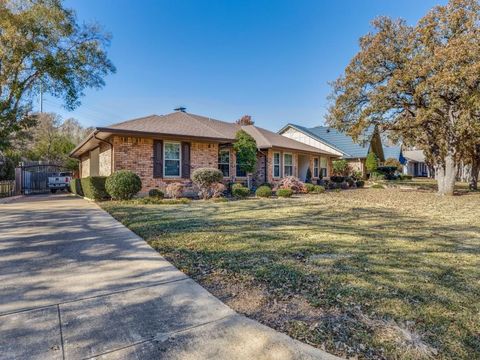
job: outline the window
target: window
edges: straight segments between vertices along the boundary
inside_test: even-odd
[[[321,157],[320,160],[321,175],[322,177],[326,177],[327,175],[327,158],[323,157]]]
[[[319,176],[319,160],[318,158],[314,158],[313,167],[313,177],[318,178]]]
[[[285,153],[284,156],[284,176],[292,176],[293,174],[293,159],[292,154]]]
[[[273,177],[276,178],[280,178],[280,153],[276,152],[274,153],[273,154]]]
[[[164,142],[164,177],[180,177],[180,168],[181,160],[180,155],[181,151],[180,147],[180,143]]]
[[[218,167],[221,172],[222,172],[224,177],[229,177],[230,175],[230,152],[227,148],[226,150],[220,150],[219,152]]]
[[[245,171],[240,168],[240,164],[237,163],[236,168],[236,176],[239,177],[246,177],[247,175],[246,171]]]

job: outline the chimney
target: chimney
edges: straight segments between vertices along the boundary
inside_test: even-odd
[[[174,111],[186,112],[186,107],[181,106],[179,107],[174,109]]]

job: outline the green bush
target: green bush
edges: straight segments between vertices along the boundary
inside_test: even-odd
[[[385,175],[382,174],[378,172],[372,172],[369,179],[373,181],[385,180]]]
[[[325,187],[324,187],[320,185],[315,185],[313,190],[312,193],[319,194],[324,193],[325,191]]]
[[[141,180],[138,175],[131,171],[127,170],[121,170],[116,172],[115,172],[107,178],[105,185],[106,190],[110,196],[114,199],[121,200],[126,200],[130,199],[135,195],[141,190],[142,186]]]
[[[75,179],[71,179],[69,186],[70,186],[70,190],[73,194],[78,195],[83,197],[84,196],[81,185],[81,180],[77,178],[73,178]]]
[[[92,176],[86,177],[80,180],[81,184],[81,188],[84,196],[90,199],[95,200],[100,200],[105,199],[109,197],[106,188],[106,177],[102,176]]]
[[[361,180],[357,180],[359,181],[356,181],[356,187],[359,188],[363,188],[365,184],[365,181]]]
[[[272,195],[272,191],[270,187],[266,186],[260,186],[256,191],[255,193],[257,197],[267,198],[271,196]]]
[[[245,198],[250,194],[250,190],[242,185],[240,184],[233,184],[232,187],[232,195],[237,198]]]
[[[378,165],[378,159],[376,154],[372,152],[370,152],[367,156],[365,163],[365,166],[367,170],[369,173],[373,173],[377,171]]]
[[[350,167],[347,160],[343,159],[339,160],[334,160],[332,163],[333,168],[333,172],[335,175],[342,176],[348,176],[348,175],[351,171]]]
[[[293,195],[293,191],[290,189],[279,189],[276,191],[276,195],[280,197],[283,197],[288,198],[292,196]]]
[[[216,183],[220,183],[223,179],[223,175],[221,171],[217,169],[213,168],[199,168],[194,171],[192,175],[192,181],[197,185],[200,190],[200,194],[199,194],[202,198],[206,199],[212,196],[211,186]]]
[[[384,186],[380,184],[374,184],[369,188],[376,189],[384,189]]]
[[[399,177],[400,180],[412,180],[413,178],[413,176],[411,175],[400,174]]]
[[[149,197],[157,198],[159,199],[163,199],[164,197],[164,192],[159,189],[154,188],[154,189],[149,190],[149,194],[148,192]]]
[[[307,192],[308,193],[313,192],[315,188],[315,185],[314,185],[310,183],[306,183],[305,185]]]

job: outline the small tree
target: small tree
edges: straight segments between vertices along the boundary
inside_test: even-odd
[[[249,125],[254,125],[254,121],[253,121],[251,116],[249,115],[245,115],[240,118],[240,119],[236,121],[236,124],[244,126]]]
[[[257,145],[255,139],[243,130],[241,130],[236,133],[235,143],[233,144],[233,148],[236,154],[236,159],[237,163],[241,170],[246,172],[247,174],[248,187],[250,188],[250,177],[251,173],[255,170],[256,166],[257,158]]]
[[[343,159],[339,160],[335,160],[332,162],[333,172],[335,175],[342,176],[348,176],[349,170],[349,165],[347,160]]]
[[[378,159],[375,153],[371,152],[370,152],[367,157],[366,160],[365,165],[368,173],[373,173],[377,171],[378,165]]]
[[[398,172],[402,172],[403,168],[403,166],[400,162],[400,161],[394,158],[387,158],[384,164],[385,166],[396,167]]]
[[[307,170],[305,180],[306,183],[311,183],[312,181],[312,173],[310,169],[310,166]]]

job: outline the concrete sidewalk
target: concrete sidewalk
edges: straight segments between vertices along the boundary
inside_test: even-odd
[[[89,358],[124,359],[337,359],[333,356],[297,341],[236,313],[168,262],[141,239],[92,203],[72,196],[60,194],[22,198],[0,206],[0,358],[5,359],[82,359]]]

